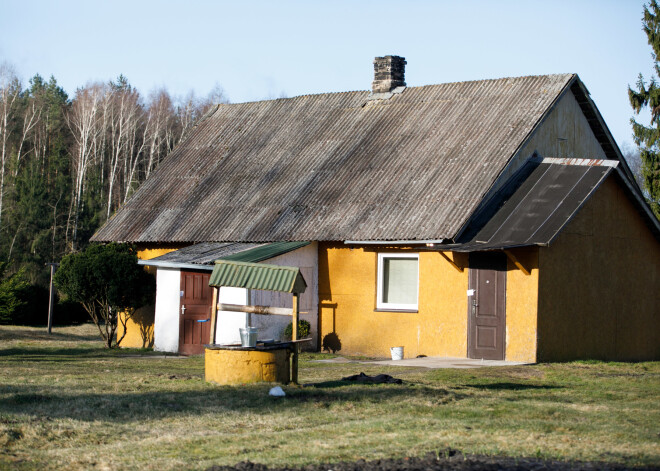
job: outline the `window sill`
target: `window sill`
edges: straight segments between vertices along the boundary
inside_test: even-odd
[[[374,312],[383,312],[402,313],[416,313],[420,312],[416,309],[403,309],[383,308],[378,308],[374,309]]]

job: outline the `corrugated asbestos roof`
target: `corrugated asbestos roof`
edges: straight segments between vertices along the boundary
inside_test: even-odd
[[[455,83],[409,88],[385,100],[369,100],[369,92],[335,93],[249,103],[221,105],[200,124],[92,239],[98,241],[162,242],[254,242],[308,240],[406,240],[454,238],[512,156],[575,76],[567,74]]]
[[[476,220],[487,221],[483,227],[471,230],[474,234],[467,242],[454,246],[449,246],[453,251],[468,252],[483,250],[492,250],[533,245],[543,246],[548,245],[616,166],[618,162],[609,160],[544,159],[540,162],[532,161],[527,163],[505,186],[487,206],[483,215],[477,215]]]
[[[300,272],[299,268],[255,263],[220,260],[216,262],[215,266],[209,281],[209,286],[223,286],[294,293],[303,293],[306,289],[307,285]]]
[[[279,242],[266,244],[250,243],[200,243],[171,252],[149,260],[138,260],[139,264],[144,265],[162,267],[201,269],[212,269],[215,262],[219,259],[249,262],[258,262],[270,259],[308,245],[310,242]]]

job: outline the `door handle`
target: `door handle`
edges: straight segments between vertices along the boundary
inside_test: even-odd
[[[186,308],[185,305],[182,305],[181,308],[181,315],[184,315],[185,313]]]

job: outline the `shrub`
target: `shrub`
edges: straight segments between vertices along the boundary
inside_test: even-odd
[[[54,307],[54,318],[53,323],[57,325],[65,325],[80,324],[90,321],[90,316],[80,303],[66,299],[58,302]]]
[[[65,256],[62,260],[54,278],[55,286],[72,301],[81,303],[97,327],[108,348],[119,345],[126,334],[126,323],[140,307],[153,302],[155,287],[155,278],[137,264],[136,249],[131,245],[110,243],[106,245],[92,245],[82,252]],[[123,335],[115,340],[118,321],[124,326]],[[125,315],[119,316],[120,311]]]
[[[15,313],[12,320],[12,324],[23,325],[46,325],[48,317],[49,290],[39,285],[28,285],[19,291],[19,296],[23,302],[22,306]]]
[[[309,322],[305,320],[298,320],[298,338],[300,339],[305,338],[309,335],[311,330],[311,326]],[[284,336],[286,340],[291,340],[292,336],[292,322],[290,322],[284,330]]]
[[[6,275],[7,264],[4,262],[0,262],[0,324],[12,324],[20,311],[26,304],[25,299],[24,292],[29,286],[22,269],[10,276]]]

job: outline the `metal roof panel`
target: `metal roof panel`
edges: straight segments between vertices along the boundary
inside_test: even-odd
[[[307,285],[298,267],[292,267],[255,263],[224,260],[218,260],[215,265],[209,281],[209,285],[218,287],[223,286],[294,293],[303,293],[306,289]]]
[[[609,162],[605,165],[567,163],[554,163],[549,159],[542,162],[529,161],[519,172],[524,179],[519,175],[512,176],[509,183],[488,204],[490,215],[479,215],[477,219],[484,224],[479,228],[472,228],[470,238],[456,245],[447,246],[452,250],[462,252],[499,249],[535,245],[548,245],[616,166],[616,162]]]

